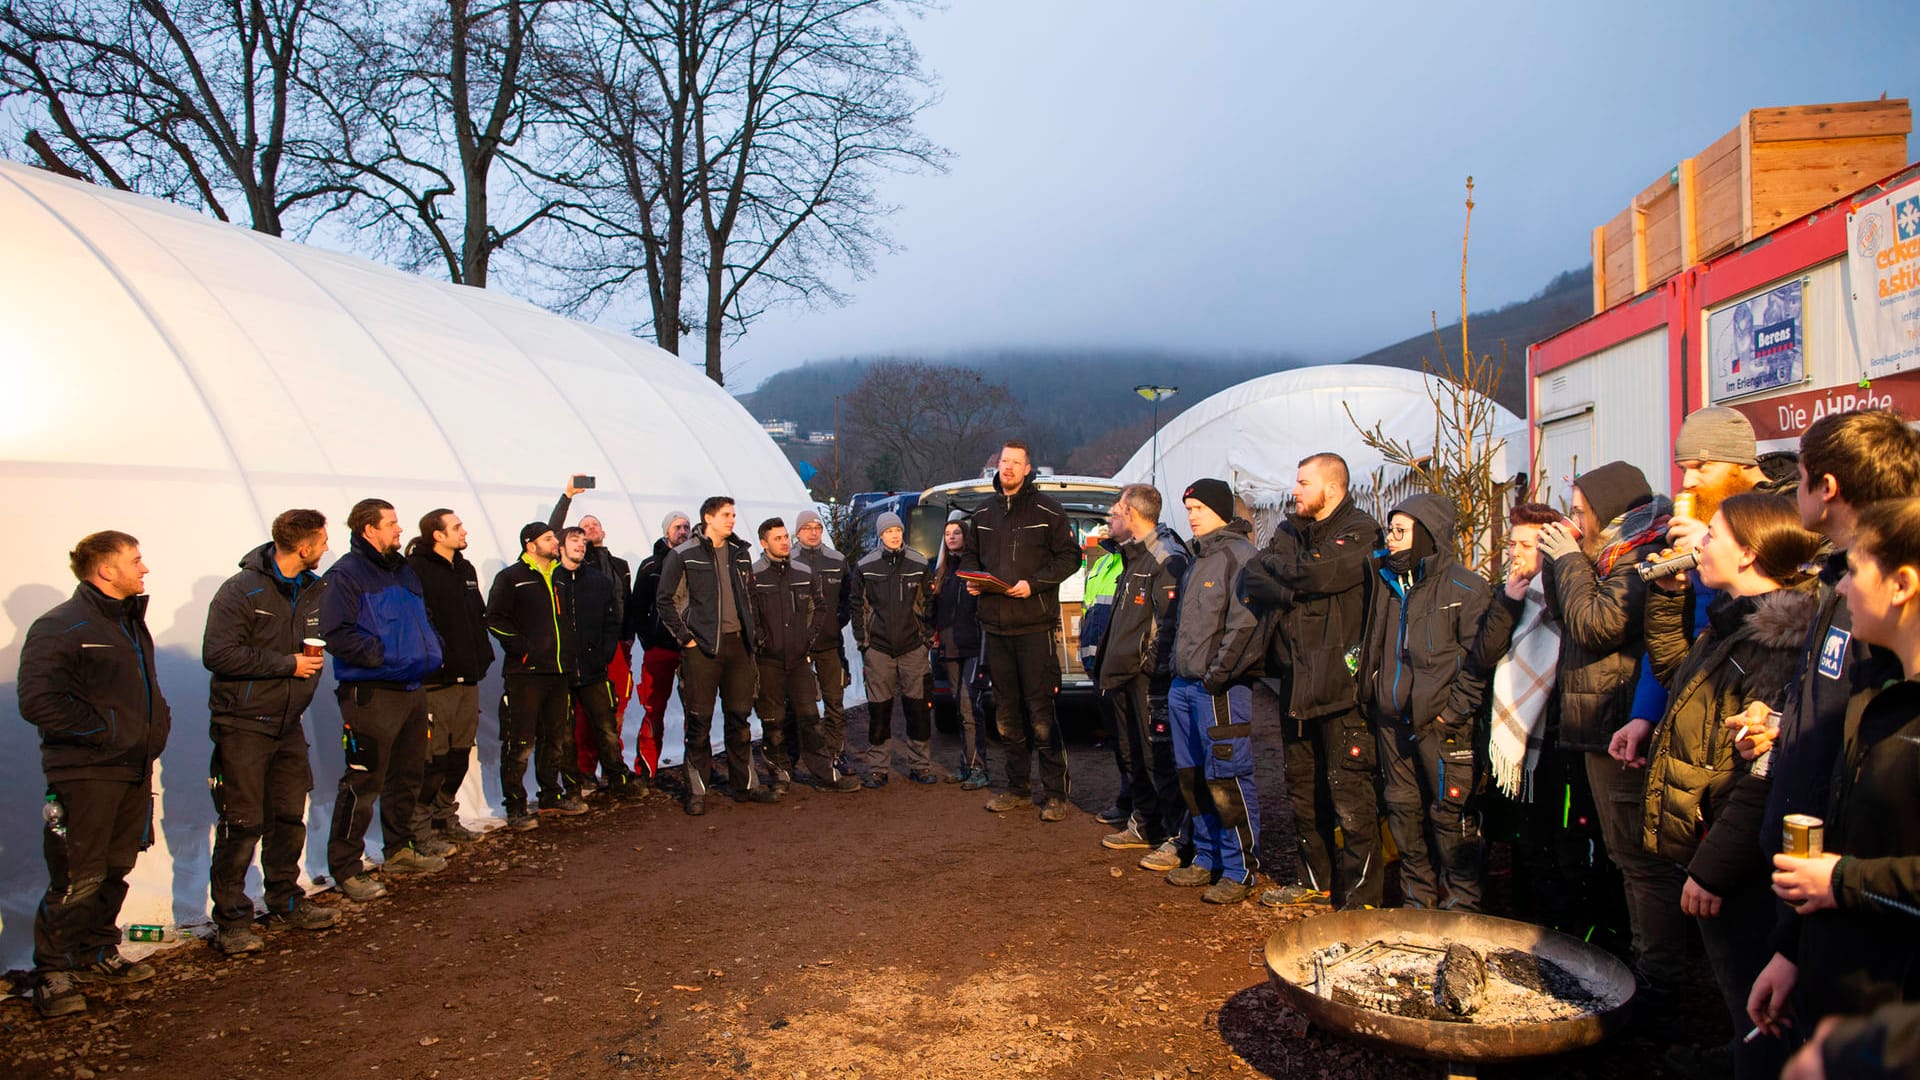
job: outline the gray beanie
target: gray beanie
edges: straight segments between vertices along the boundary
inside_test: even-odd
[[[796,517],[794,528],[796,532],[812,523],[822,523],[821,515],[814,509],[809,508],[799,511]]]
[[[890,511],[881,513],[877,518],[876,529],[876,534],[882,534],[890,528],[900,528],[904,530],[904,523],[898,514]]]
[[[670,512],[663,518],[661,534],[663,538],[670,535],[675,522],[683,520],[690,522],[690,517],[682,512]]]
[[[1674,461],[1725,462],[1745,466],[1757,465],[1756,437],[1751,422],[1739,411],[1723,406],[1711,406],[1693,412],[1684,419],[1674,445]]]

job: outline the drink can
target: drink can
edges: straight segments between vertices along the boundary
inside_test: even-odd
[[[1793,814],[1785,817],[1783,821],[1783,834],[1782,853],[1793,857],[1810,858],[1824,853],[1824,823],[1822,819],[1811,815]]]
[[[151,924],[131,924],[128,929],[127,936],[129,941],[136,942],[159,942],[163,940],[165,931],[163,927]]]
[[[303,654],[308,657],[319,657],[323,655],[326,642],[319,638],[306,638],[303,642]]]
[[[1674,496],[1672,516],[1676,518],[1694,519],[1695,515],[1695,494],[1690,491],[1682,491]]]

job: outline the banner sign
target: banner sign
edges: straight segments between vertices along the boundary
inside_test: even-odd
[[[1852,383],[1737,404],[1732,406],[1750,419],[1758,441],[1798,440],[1812,423],[1828,415],[1860,409],[1877,408],[1894,409],[1910,417],[1920,416],[1920,370],[1876,379],[1865,387]]]
[[[1707,342],[1711,350],[1711,399],[1716,402],[1806,381],[1802,312],[1802,281],[1796,280],[1708,314]]]
[[[1857,207],[1847,216],[1854,335],[1856,347],[1866,375],[1873,377],[1920,367],[1920,182],[1916,180]]]

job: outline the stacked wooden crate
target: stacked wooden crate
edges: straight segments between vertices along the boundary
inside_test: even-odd
[[[1905,167],[1912,112],[1906,99],[1756,109],[1747,113],[1740,125],[1642,191],[1621,213],[1592,232],[1595,313],[1628,300],[1689,267],[1747,243]]]

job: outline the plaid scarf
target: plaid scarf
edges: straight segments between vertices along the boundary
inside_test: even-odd
[[[1672,503],[1668,497],[1656,495],[1653,499],[1615,518],[1600,534],[1604,545],[1596,564],[1598,576],[1603,579],[1608,577],[1619,559],[1649,543],[1663,538],[1671,519]]]
[[[1494,674],[1489,760],[1492,779],[1503,793],[1519,802],[1532,802],[1532,779],[1544,742],[1544,717],[1555,686],[1561,638],[1559,625],[1548,620],[1542,575],[1536,574],[1528,586],[1507,654],[1498,662]]]

